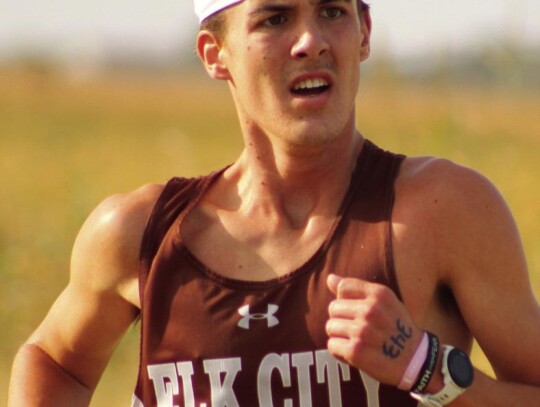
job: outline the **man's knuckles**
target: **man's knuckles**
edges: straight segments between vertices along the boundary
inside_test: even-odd
[[[328,310],[330,317],[339,317],[343,318],[354,319],[362,315],[363,311],[367,305],[364,301],[360,300],[350,300],[338,299],[333,301],[329,305]]]
[[[353,320],[329,319],[326,324],[326,330],[327,334],[331,337],[340,337],[350,339],[356,339],[361,341],[365,341],[369,335],[369,329],[366,324],[359,322],[361,321]]]
[[[386,301],[384,302],[394,301],[396,297],[392,290],[387,286],[354,278],[342,278],[337,285],[337,299],[371,299],[375,301]]]
[[[337,298],[348,299],[360,299],[365,298],[366,294],[367,285],[368,283],[362,280],[353,278],[342,278],[337,285]]]
[[[332,301],[329,305],[328,310],[330,318],[340,318],[352,320],[361,321],[366,324],[375,326],[384,327],[389,324],[393,327],[395,324],[396,307],[394,302],[392,296],[382,291],[365,300],[349,300],[339,299]]]

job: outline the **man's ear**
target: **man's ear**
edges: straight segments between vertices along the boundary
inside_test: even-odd
[[[212,79],[229,80],[230,76],[229,70],[223,60],[222,43],[218,39],[214,33],[202,29],[197,36],[197,52],[199,57],[204,65],[207,72]]]
[[[361,31],[363,35],[363,39],[361,45],[360,53],[361,61],[367,60],[370,55],[370,41],[372,26],[372,22],[370,13],[369,9],[365,9],[367,10],[362,11],[360,18],[361,26]]]

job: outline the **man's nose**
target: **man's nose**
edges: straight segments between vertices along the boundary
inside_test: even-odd
[[[328,51],[329,45],[321,28],[314,22],[306,22],[299,27],[296,34],[296,37],[291,50],[291,56],[294,58],[316,58]]]

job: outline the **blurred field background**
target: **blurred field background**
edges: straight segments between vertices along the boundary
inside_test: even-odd
[[[234,161],[242,147],[234,110],[225,84],[210,82],[200,71],[145,73],[116,69],[94,75],[78,75],[27,61],[28,63],[0,68],[0,174],[1,179],[0,222],[0,404],[4,405],[12,359],[17,349],[36,326],[67,282],[70,250],[78,229],[91,210],[108,195],[131,190],[147,182],[163,182],[172,176],[203,174]],[[536,293],[540,296],[540,87],[520,75],[502,73],[499,79],[482,71],[461,78],[443,70],[427,78],[398,75],[390,64],[374,62],[368,70],[358,98],[358,124],[364,135],[385,148],[411,155],[432,155],[445,157],[474,168],[488,176],[506,197],[522,233]],[[93,406],[128,406],[137,373],[138,333],[136,327],[129,331],[116,353],[94,397]],[[486,371],[489,367],[477,351],[474,360]]]

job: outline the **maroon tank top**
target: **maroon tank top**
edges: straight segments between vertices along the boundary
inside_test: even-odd
[[[223,171],[195,179],[173,178],[165,187],[154,208],[144,234],[141,252],[140,290],[141,302],[141,354],[139,374],[132,405],[136,407],[283,407],[410,407],[418,405],[407,393],[378,383],[362,372],[332,357],[326,349],[327,336],[325,330],[329,304],[334,298],[325,283],[329,273],[360,278],[389,286],[400,297],[393,264],[390,221],[394,196],[394,185],[399,167],[404,157],[383,151],[367,140],[361,152],[337,218],[324,243],[304,265],[284,276],[264,282],[236,280],[224,277],[206,266],[190,252],[182,240],[180,229],[184,218]]]

